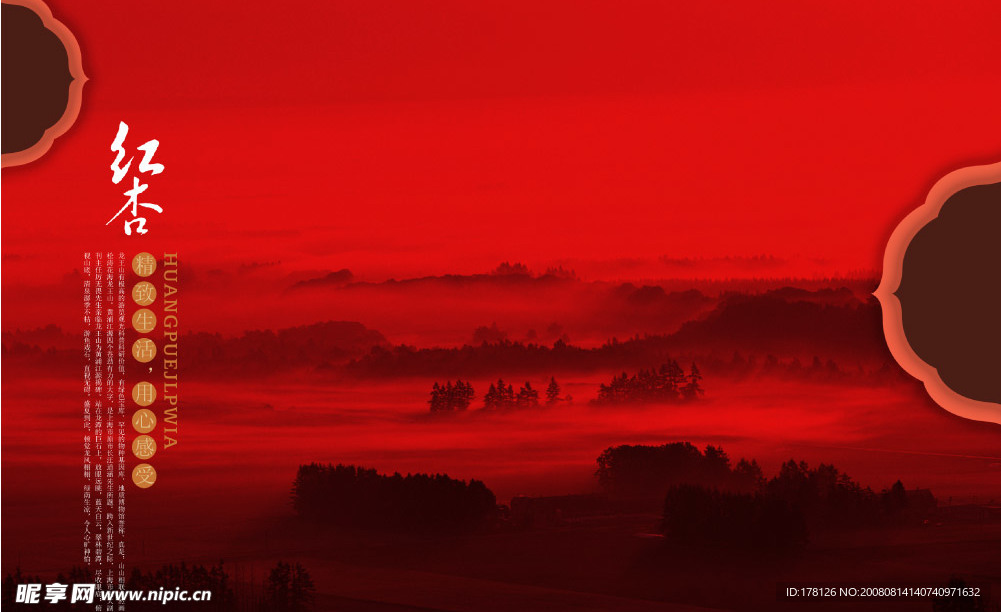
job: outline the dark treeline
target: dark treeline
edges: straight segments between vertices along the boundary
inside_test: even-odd
[[[269,372],[303,367],[325,369],[365,354],[374,347],[387,344],[385,337],[378,331],[372,330],[357,322],[341,321],[329,321],[277,330],[250,330],[235,338],[202,332],[187,334],[181,338],[185,353],[185,365],[198,372],[225,370],[236,363],[244,374],[248,368],[252,371]]]
[[[892,361],[883,341],[880,309],[874,301],[863,302],[853,297],[851,292],[817,293],[788,288],[759,295],[724,295],[716,309],[704,318],[688,322],[673,334],[637,336],[624,340],[613,338],[599,347],[583,348],[560,339],[551,345],[519,342],[504,339],[456,348],[420,348],[404,345],[389,347],[380,345],[347,365],[346,371],[357,376],[427,376],[458,375],[464,377],[490,376],[499,371],[515,373],[546,371],[598,371],[610,368],[638,369],[682,355],[697,359],[704,370],[726,374],[755,374],[765,372],[779,376],[803,376],[840,379],[864,377],[879,380],[886,372],[871,376],[877,369]],[[820,361],[819,371],[809,364]],[[811,347],[811,353],[805,353],[802,347]]]
[[[407,376],[428,377],[455,375],[462,377],[490,376],[498,371],[532,375],[539,371],[592,372],[624,367],[635,371],[682,355],[700,364],[700,369],[718,376],[741,380],[763,377],[821,382],[849,382],[868,385],[896,384],[910,379],[888,354],[868,356],[858,354],[824,358],[809,354],[780,357],[774,354],[720,348],[715,350],[694,348],[681,350],[666,336],[643,336],[621,341],[613,339],[598,347],[585,348],[558,341],[551,346],[508,341],[457,348],[417,348],[412,346],[376,347],[363,357],[352,361],[344,367],[354,378]]]
[[[505,383],[502,378],[495,383],[491,383],[483,398],[483,410],[499,410],[537,408],[541,405],[540,394],[527,380],[516,393],[513,384]],[[435,381],[430,392],[429,404],[431,412],[450,412],[467,410],[476,396],[475,391],[470,383],[457,380],[454,384],[449,380],[443,385]],[[545,405],[549,406],[572,401],[572,396],[562,395],[560,386],[554,377],[551,377],[545,392]]]
[[[670,360],[657,368],[646,370],[640,370],[637,374],[630,376],[626,373],[613,377],[609,384],[602,383],[599,388],[598,397],[591,403],[598,405],[628,403],[689,401],[700,398],[704,393],[701,383],[703,378],[697,365],[693,362],[687,375],[676,360]]]
[[[133,570],[126,583],[126,589],[147,591],[168,590],[178,587],[189,591],[207,590],[212,593],[210,602],[169,602],[166,607],[182,610],[216,610],[223,611],[236,610],[236,595],[229,576],[221,563],[211,566],[179,564],[181,565],[165,565],[155,570],[142,572],[137,568]],[[161,602],[130,603],[126,604],[128,609],[146,610],[163,609],[165,605]],[[259,611],[265,609],[258,606]]]
[[[600,485],[608,494],[619,497],[642,497],[647,496],[662,497],[669,487],[680,484],[699,484],[732,491],[753,491],[759,488],[764,479],[762,471],[755,460],[740,459],[734,467],[722,447],[708,445],[703,452],[689,442],[676,442],[658,446],[638,445],[624,445],[607,448],[598,458],[596,475]]]
[[[127,610],[147,611],[168,609],[185,611],[220,612],[235,612],[239,610],[254,612],[307,612],[314,609],[315,586],[307,570],[299,562],[289,563],[279,561],[260,587],[233,581],[221,563],[214,565],[167,564],[156,569],[144,571],[134,568],[125,583],[125,589],[142,591],[146,593],[182,590],[211,592],[211,598],[206,601],[130,601],[124,604]],[[100,596],[95,593],[94,604],[70,603],[73,584],[92,584],[96,581],[88,569],[76,566],[67,574],[60,574],[52,579],[26,575],[18,567],[3,578],[2,593],[3,610],[14,609],[18,584],[42,584],[39,602],[46,610],[93,610]],[[66,599],[53,604],[45,600],[46,584],[68,585]]]
[[[262,611],[285,612],[306,612],[314,609],[315,585],[308,571],[298,561],[294,563],[279,561],[271,571],[264,586],[263,595],[260,601]]]
[[[382,475],[373,470],[349,465],[324,465],[313,463],[300,466],[292,488],[291,496],[294,509],[302,517],[331,525],[409,531],[469,529],[489,525],[496,516],[497,506],[494,494],[479,480],[461,481],[439,474]]]
[[[534,408],[540,405],[538,391],[532,387],[530,382],[526,381],[516,394],[513,385],[504,383],[503,379],[498,379],[497,383],[492,383],[484,397],[484,410],[491,410],[522,408]]]
[[[730,491],[703,484],[686,483],[672,486],[665,496],[663,532],[671,541],[686,545],[753,549],[770,548],[796,548],[805,545],[810,532],[831,529],[897,525],[924,518],[935,508],[935,498],[926,490],[906,490],[900,481],[878,493],[859,484],[833,466],[824,464],[812,469],[805,463],[790,460],[783,465],[778,475],[768,480],[762,480],[757,489],[751,492]]]
[[[707,295],[745,294],[784,290],[793,287],[803,291],[832,294],[853,291],[863,295],[871,293],[878,283],[880,275],[876,270],[853,270],[845,274],[809,277],[770,273],[790,262],[767,256],[739,258],[674,258],[665,256],[659,259],[666,273],[665,277],[657,280],[657,287],[668,291],[683,292],[698,291]],[[348,284],[353,288],[449,285],[462,287],[503,282],[514,284],[542,284],[557,281],[580,280],[576,270],[551,265],[542,273],[521,262],[503,262],[487,273],[453,274],[374,281],[356,280],[350,269],[326,270],[323,275],[294,283],[291,288],[328,285],[341,286]],[[634,273],[624,273],[619,276],[649,276],[649,269]],[[707,270],[713,266],[718,266],[726,269],[712,272]],[[747,275],[754,270],[761,271],[761,275]],[[703,275],[693,275],[694,270],[703,270]],[[592,284],[609,284],[604,281],[597,281]],[[679,270],[685,273],[678,275]]]
[[[195,376],[237,374],[242,376],[249,372],[267,374],[301,368],[322,371],[343,367],[350,360],[364,356],[375,346],[389,345],[384,336],[360,323],[347,321],[326,321],[313,324],[273,330],[250,330],[232,338],[218,333],[195,332],[183,334],[179,341],[184,348],[185,358],[181,363],[184,370]],[[82,337],[62,333],[61,329],[51,325],[43,329],[3,333],[3,359],[15,358],[19,364],[77,368]]]
[[[248,331],[236,338],[204,333],[185,334],[182,339],[185,349],[184,368],[194,376],[256,373],[269,374],[304,368],[326,376],[373,377],[493,377],[500,371],[517,376],[539,372],[591,372],[625,369],[633,371],[680,356],[697,361],[704,372],[729,376],[777,376],[884,384],[901,376],[882,340],[881,313],[875,302],[861,302],[848,290],[810,292],[790,287],[756,295],[722,295],[716,308],[708,316],[687,322],[674,334],[637,335],[623,341],[614,337],[601,346],[589,348],[572,345],[562,338],[551,344],[500,339],[461,348],[390,346],[380,333],[354,322],[328,322],[277,330]],[[3,333],[3,358],[14,367],[76,368],[79,360],[79,339],[56,328]]]
[[[782,359],[772,354],[761,356],[734,351],[730,357],[712,353],[703,359],[704,363],[714,371],[735,379],[744,380],[763,377],[820,382],[852,382],[858,384],[878,385],[893,384],[911,379],[892,359],[870,363],[867,367],[858,362],[851,366],[847,366],[831,358],[825,360],[816,355],[805,359],[797,357]]]
[[[703,452],[687,441],[656,446],[628,445],[607,448],[597,459],[597,480],[611,499],[635,499],[657,497],[664,499],[663,532],[670,540],[682,544],[715,547],[795,547],[803,545],[811,531],[883,525],[897,525],[926,518],[936,507],[935,499],[928,490],[906,490],[900,481],[880,492],[864,487],[831,465],[810,466],[804,462],[787,461],[774,478],[766,479],[755,460],[740,459],[734,466],[724,449],[709,444]]]
[[[778,474],[762,486],[764,494],[783,500],[803,512],[809,526],[820,529],[863,526],[884,523],[894,524],[922,517],[936,508],[937,502],[931,492],[926,489],[906,490],[902,482],[898,480],[892,486],[877,493],[867,486],[863,486],[830,464],[821,464],[814,468],[809,467],[807,463],[790,460],[782,465]]]
[[[435,381],[430,395],[429,404],[431,412],[448,411],[463,411],[469,408],[475,396],[475,391],[470,383],[457,380],[454,385],[450,380],[444,386]]]
[[[672,358],[658,368],[643,370],[631,376],[624,372],[620,375],[614,376],[609,384],[601,384],[596,398],[590,401],[594,405],[609,405],[626,403],[691,401],[704,396],[704,390],[701,383],[703,378],[697,365],[693,362],[688,373]],[[501,378],[490,385],[483,398],[483,409],[487,411],[538,408],[541,404],[539,391],[527,380],[516,392],[514,385],[506,382]],[[454,384],[449,380],[444,385],[434,381],[430,394],[429,402],[430,412],[450,412],[467,410],[475,398],[475,391],[470,383],[458,379]],[[545,392],[545,404],[549,406],[572,401],[572,396],[562,396],[560,384],[552,376]]]

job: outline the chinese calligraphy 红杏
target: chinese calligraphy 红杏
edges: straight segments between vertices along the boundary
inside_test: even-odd
[[[106,224],[107,226],[128,210],[132,218],[124,221],[124,233],[132,236],[134,223],[135,233],[140,235],[148,233],[146,226],[146,218],[140,215],[140,208],[150,209],[158,213],[163,213],[162,207],[154,203],[139,201],[139,196],[147,190],[148,184],[140,182],[140,176],[133,176],[133,187],[123,193],[129,198],[126,203]],[[125,178],[128,173],[134,158],[130,157],[123,167],[121,164],[126,154],[124,144],[129,128],[125,122],[120,122],[118,131],[110,149],[117,156],[110,167],[113,173],[112,182],[117,185]],[[139,174],[159,175],[164,169],[163,164],[153,163],[153,157],[159,145],[159,140],[151,139],[136,149],[145,152],[138,166]]]

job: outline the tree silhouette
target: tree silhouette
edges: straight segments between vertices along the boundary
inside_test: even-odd
[[[534,408],[539,406],[539,396],[538,391],[531,387],[531,385],[527,380],[519,391],[516,398],[516,405],[520,408]]]
[[[552,377],[546,390],[546,406],[552,406],[562,400],[560,396],[561,390],[560,386],[555,379],[555,377]]]
[[[315,586],[307,570],[298,562],[292,564],[279,561],[271,571],[264,588],[264,594],[262,602],[262,609],[277,612],[305,612],[313,609]]]
[[[336,525],[370,527],[401,531],[452,530],[478,527],[489,523],[495,516],[497,509],[495,496],[482,482],[457,480],[442,474],[378,474],[376,470],[347,465],[324,465],[313,463],[300,466],[292,488],[291,497],[293,508],[302,517]]]
[[[179,565],[171,564],[143,573],[136,567],[126,582],[126,589],[149,591],[155,591],[161,588],[170,589],[178,587],[189,590],[207,590],[212,592],[212,599],[208,601],[171,602],[169,607],[179,610],[202,610],[206,612],[219,612],[236,610],[236,601],[234,591],[222,563],[210,566],[190,565],[183,562]],[[162,602],[131,602],[128,606],[130,610],[162,610],[164,606]]]
[[[501,378],[496,383],[491,385],[487,393],[484,397],[484,409],[493,410],[514,408],[517,404],[517,399],[512,385],[506,384]]]
[[[704,391],[701,386],[702,376],[697,365],[693,362],[691,366],[691,371],[687,378],[687,383],[682,390],[682,397],[688,400],[694,400],[704,395]]]
[[[764,484],[765,480],[762,470],[754,458],[749,461],[743,458],[741,458],[733,469],[733,472],[739,481],[751,490],[759,489]]]
[[[645,496],[661,496],[671,486],[683,484],[703,485],[731,491],[749,492],[759,489],[763,480],[761,471],[755,462],[741,460],[735,469],[731,469],[729,456],[720,448],[709,445],[703,453],[689,442],[677,442],[658,446],[636,445],[622,445],[605,449],[597,459],[598,469],[596,473],[599,483],[605,491],[613,495],[626,497]]]
[[[501,343],[507,340],[507,334],[498,328],[497,323],[495,322],[490,326],[480,326],[475,329],[473,335],[473,345],[487,345]]]
[[[908,504],[907,494],[903,484],[900,480],[897,480],[889,490],[884,490],[881,495],[884,511],[889,515],[897,515],[904,511]]]
[[[662,370],[666,378],[666,385],[667,389],[676,393],[678,392],[684,381],[685,377],[684,372],[678,362],[672,359],[662,366]]]
[[[435,381],[430,394],[429,404],[431,412],[450,411],[460,411],[468,409],[475,396],[474,390],[471,384],[460,379],[454,385],[450,380],[443,386]]]
[[[444,393],[437,381],[433,385],[429,400],[430,410],[433,412],[444,410]]]
[[[499,408],[500,404],[500,396],[495,384],[491,383],[489,388],[484,397],[484,409],[489,410],[493,410]]]
[[[702,376],[697,365],[693,362],[691,373],[687,376],[675,360],[669,360],[656,369],[642,370],[631,376],[625,372],[613,377],[610,383],[599,385],[598,397],[591,403],[598,404],[614,404],[636,402],[672,402],[697,399],[704,394],[701,385]]]
[[[475,391],[470,383],[457,380],[456,401],[456,407],[460,410],[467,410],[475,397]]]
[[[808,530],[838,529],[897,523],[909,516],[901,514],[910,499],[900,480],[878,496],[832,466],[824,463],[813,469],[804,462],[786,461],[776,476],[766,481],[756,463],[742,460],[731,472],[726,454],[718,447],[708,446],[703,456],[692,445],[676,445],[661,447],[617,447],[606,451],[599,459],[599,480],[621,486],[623,482],[653,486],[670,476],[678,483],[669,489],[665,502],[664,533],[678,543],[726,547],[779,548],[797,547],[805,543]],[[757,485],[748,491],[731,490],[727,483],[738,481]],[[921,518],[920,512],[929,510],[933,504],[915,509],[912,518]],[[668,472],[663,462],[669,456],[674,467]],[[650,476],[660,468],[658,480],[652,481]]]
[[[510,408],[516,406],[516,396],[512,385],[508,384],[505,389],[502,380],[499,379],[498,383],[501,399],[501,408]]]

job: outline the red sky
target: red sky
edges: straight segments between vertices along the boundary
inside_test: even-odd
[[[280,4],[77,2],[51,1],[53,12],[78,35],[88,77],[80,120],[42,161],[3,171],[5,286],[59,276],[73,267],[83,248],[178,250],[193,267],[280,260],[291,269],[349,268],[363,278],[486,270],[502,260],[522,260],[538,267],[561,261],[589,272],[609,260],[768,254],[794,260],[803,274],[880,268],[882,248],[892,228],[944,173],[967,164],[996,162],[1001,154],[1001,5],[993,1],[963,3],[962,12],[943,2],[762,3],[371,1],[302,3],[294,14]],[[147,196],[166,210],[150,220],[150,235],[127,239],[104,223],[124,202],[123,189],[110,182],[110,145],[120,119],[132,126],[127,147],[158,137],[165,173],[151,179]]]
[[[619,276],[623,260],[645,275],[670,274],[656,259],[773,255],[805,275],[878,268],[892,227],[925,198],[928,188],[947,171],[1001,160],[1001,1],[807,0],[671,2],[667,0],[333,0],[307,3],[48,0],[55,15],[77,34],[89,80],[79,121],[41,161],[2,171],[3,330],[57,321],[71,332],[79,331],[80,285],[55,292],[56,282],[79,265],[82,250],[167,251],[180,253],[184,274],[280,260],[285,271],[350,268],[360,279],[488,270],[501,261],[523,261],[538,269],[558,262],[576,268],[588,279]],[[804,424],[797,435],[838,435],[822,420],[842,417],[871,437],[893,416],[894,448],[983,454],[987,444],[954,424],[895,417],[883,397],[826,395],[831,412],[816,409],[814,392],[780,390],[777,395],[810,407],[803,423],[786,417],[786,403],[775,408],[774,388],[761,419],[737,396],[733,410],[701,413],[690,428],[728,439],[735,425]],[[123,204],[125,186],[111,184],[110,150],[120,120],[132,126],[126,145],[132,149],[151,137],[161,140],[156,161],[165,165],[145,195],[165,209],[149,219],[150,234],[138,239],[104,224]],[[184,297],[183,329],[203,329],[235,313],[241,329],[305,323],[274,286],[250,285],[212,304],[203,296]],[[596,452],[609,444],[635,439],[604,427],[580,435],[575,426],[552,425],[583,444],[530,446],[527,461],[563,466],[536,478],[559,482],[571,468],[588,479]],[[27,436],[22,456],[54,461],[35,421],[61,412],[77,387],[53,395],[46,381],[24,379],[14,425],[4,435]],[[382,458],[379,468],[455,471],[463,460],[404,447],[392,454],[379,420],[373,452],[329,457],[362,463]],[[268,451],[312,452],[294,429],[273,438],[286,413],[249,405],[264,415]],[[980,457],[977,464],[934,463],[950,483],[982,483],[995,472]],[[858,454],[847,462],[854,475],[899,475],[904,459],[888,453],[889,461]],[[213,437],[213,419],[233,418],[212,408],[211,398],[194,404],[192,430]],[[613,419],[650,437],[688,433],[672,423],[651,433],[644,416]],[[413,331],[412,302],[375,304],[371,310],[394,310]],[[50,496],[13,495],[24,504],[15,517],[35,514],[35,502],[49,504]],[[774,446],[812,461],[852,454],[828,449],[807,455],[802,449]],[[517,463],[503,476],[487,474],[516,493],[512,483],[527,470]],[[344,304],[314,304],[324,318],[343,318]],[[884,440],[839,435],[854,445],[885,449]],[[30,466],[11,487],[22,492],[40,469]],[[451,438],[399,435],[426,446],[450,443]],[[207,459],[197,452],[177,456],[197,467]],[[935,432],[927,449],[909,432]],[[46,482],[46,495],[80,494]],[[46,430],[70,436],[70,428],[45,422]],[[425,305],[428,320],[448,315]],[[909,395],[890,405],[921,405]],[[329,447],[329,439],[316,435],[308,443]]]

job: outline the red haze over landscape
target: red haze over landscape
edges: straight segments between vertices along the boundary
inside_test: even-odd
[[[1001,7],[996,3],[839,3],[493,2],[347,2],[279,4],[51,2],[52,12],[77,35],[88,79],[78,122],[39,162],[3,171],[4,573],[19,563],[36,573],[56,573],[78,562],[78,374],[81,252],[95,250],[179,254],[182,320],[183,385],[183,441],[163,456],[157,488],[130,496],[128,546],[137,565],[233,559],[254,571],[298,550],[316,575],[320,594],[457,610],[419,590],[383,597],[384,582],[408,584],[407,572],[431,571],[448,592],[506,593],[511,584],[625,599],[619,609],[643,609],[645,599],[733,608],[753,581],[766,585],[752,599],[768,610],[776,577],[799,578],[790,567],[754,575],[723,594],[650,575],[622,579],[662,506],[608,528],[619,540],[593,531],[519,535],[510,546],[491,536],[431,554],[418,542],[390,562],[357,540],[305,545],[287,501],[297,466],[315,461],[482,479],[505,505],[514,497],[595,493],[595,458],[609,446],[683,441],[724,446],[733,460],[756,457],[769,478],[790,458],[834,464],[877,492],[901,479],[907,488],[930,488],[942,504],[997,504],[1001,496],[1000,428],[946,415],[892,362],[883,341],[874,292],[889,233],[943,174],[1001,157]],[[956,571],[1001,583],[990,562],[1001,540],[996,520],[974,535],[946,521],[942,531],[874,536],[880,554],[853,553],[852,544],[815,537],[801,576],[850,580],[872,575],[945,582],[934,556],[956,560]],[[473,382],[476,409],[497,377],[541,390],[555,376],[574,400],[535,415],[469,413],[447,420],[427,414],[430,385],[459,377]],[[121,187],[110,183],[111,145],[119,121],[127,121],[131,146],[156,137],[164,166],[145,194],[165,211],[149,216],[147,236],[127,238],[109,219],[122,205]],[[702,368],[706,394],[698,403],[609,407],[588,404],[615,375],[660,366],[667,354]],[[516,571],[522,539],[553,553]],[[605,547],[610,554],[581,573],[554,570]],[[897,567],[898,548],[938,543]]]

